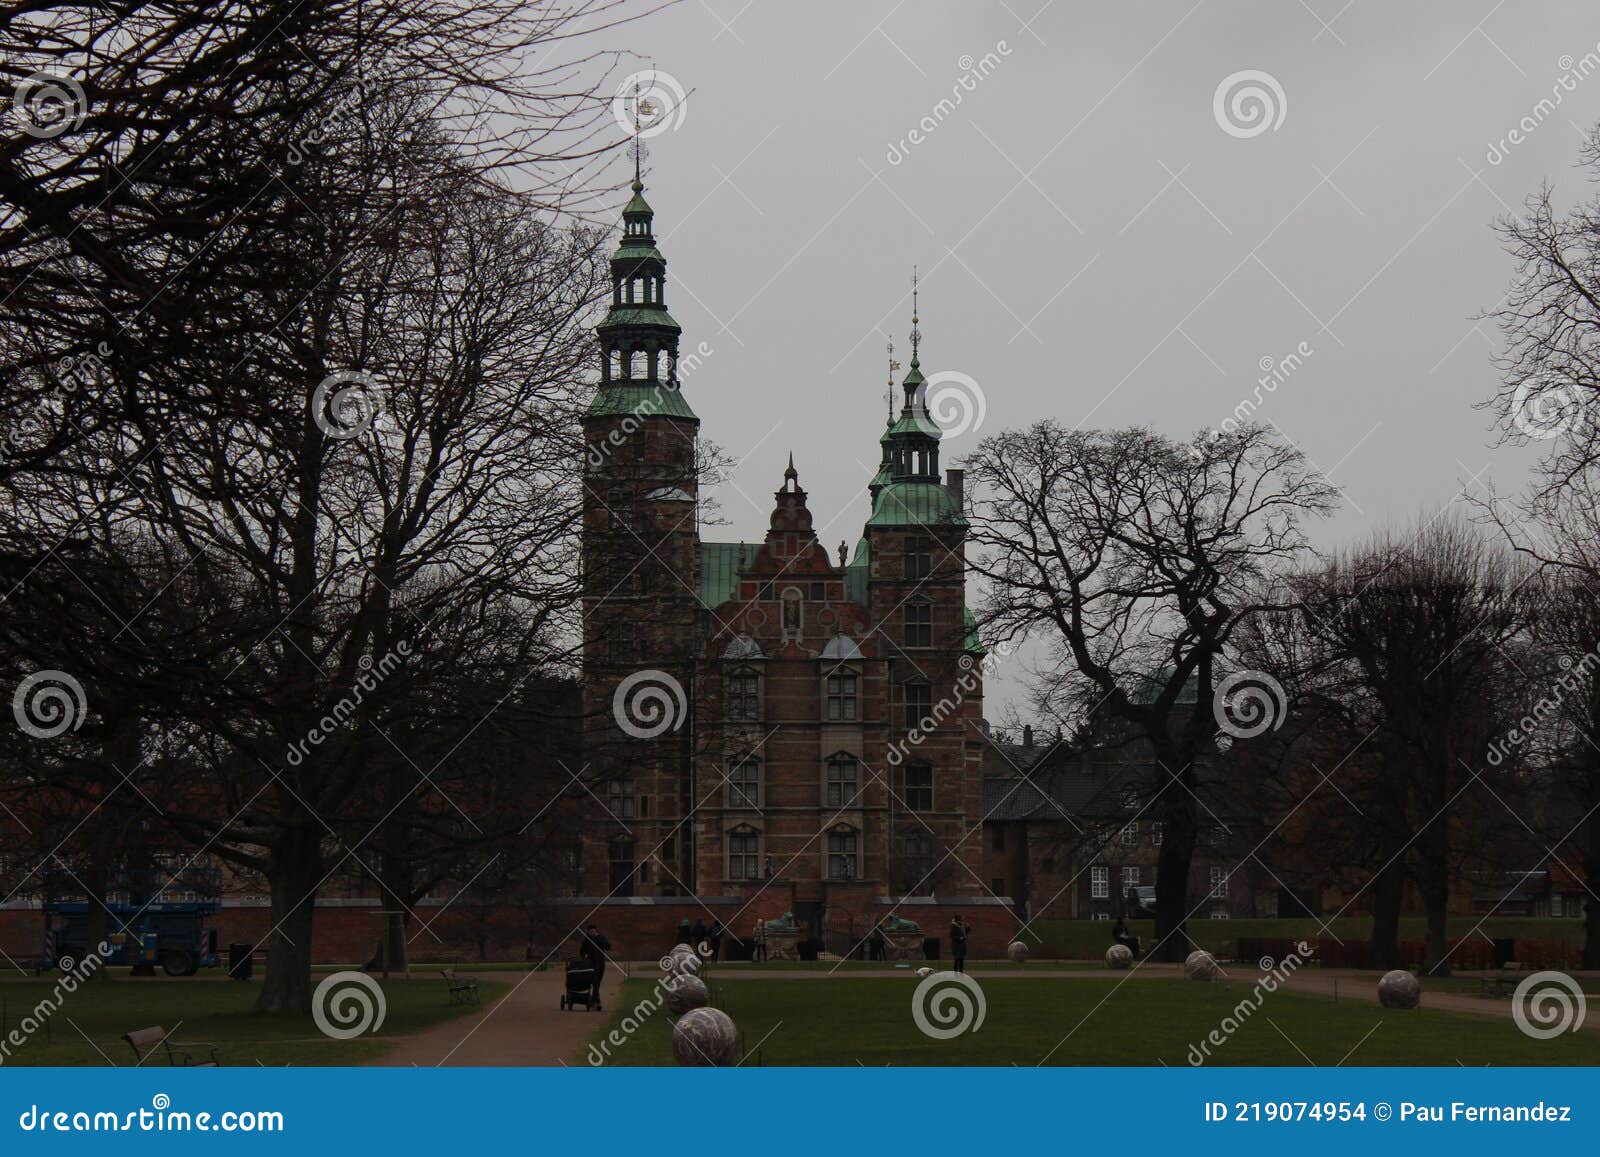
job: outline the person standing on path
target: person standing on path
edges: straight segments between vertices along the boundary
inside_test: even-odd
[[[593,969],[593,980],[592,995],[595,1008],[600,1009],[600,988],[611,944],[594,923],[587,926],[580,948],[580,957],[588,961]]]
[[[954,972],[965,973],[965,962],[967,950],[968,927],[959,915],[952,918],[950,933]]]

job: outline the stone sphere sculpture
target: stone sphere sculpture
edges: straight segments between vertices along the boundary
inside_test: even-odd
[[[1108,968],[1120,970],[1129,968],[1133,961],[1133,952],[1127,945],[1118,943],[1109,947],[1105,954],[1105,963]]]
[[[1419,979],[1409,971],[1398,969],[1386,973],[1380,980],[1378,986],[1379,1001],[1382,1006],[1390,1008],[1413,1009],[1419,1007],[1421,994],[1421,985]]]
[[[699,977],[686,974],[678,974],[670,977],[664,982],[665,1002],[670,1012],[680,1016],[694,1009],[703,1007],[707,1004],[709,996],[707,986]]]
[[[919,978],[929,976],[935,970],[928,966],[923,966],[916,969],[915,973]]]
[[[1216,959],[1207,951],[1199,949],[1190,953],[1185,961],[1184,970],[1187,979],[1205,981],[1215,980],[1220,971]]]
[[[737,1044],[737,1030],[731,1018],[722,1011],[707,1007],[692,1009],[681,1016],[673,1027],[672,1039],[673,1051],[678,1064],[688,1067],[714,1067],[731,1066],[736,1062]]]
[[[695,973],[700,969],[701,961],[695,950],[686,944],[679,944],[672,949],[662,961],[663,969],[673,975]]]
[[[1023,963],[1028,959],[1029,951],[1028,946],[1020,940],[1011,942],[1007,949],[1007,955],[1010,960],[1019,964]]]

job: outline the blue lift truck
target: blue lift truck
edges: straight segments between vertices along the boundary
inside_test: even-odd
[[[215,889],[188,890],[192,885],[184,883],[185,892],[152,894],[145,889],[115,890],[108,896],[106,941],[111,950],[106,965],[131,965],[135,974],[151,975],[158,964],[167,975],[177,977],[193,976],[202,967],[215,967],[219,962],[217,929],[206,926],[221,906]],[[69,967],[85,958],[92,945],[87,943],[89,903],[83,896],[48,895],[44,902],[44,967]]]

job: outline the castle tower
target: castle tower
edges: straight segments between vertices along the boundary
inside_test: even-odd
[[[926,381],[920,368],[920,321],[914,287],[910,365],[902,384],[901,412],[882,438],[884,451],[864,540],[869,569],[868,608],[886,659],[889,703],[884,758],[892,789],[887,828],[891,894],[969,894],[983,887],[976,873],[981,864],[980,839],[969,831],[969,818],[981,815],[982,656],[966,610],[964,549],[967,527],[960,471],[941,483],[938,463],[942,432],[926,410]]]
[[[592,896],[670,895],[693,891],[692,852],[687,846],[692,787],[693,708],[699,623],[696,443],[699,421],[678,388],[679,325],[666,309],[666,262],[653,237],[653,215],[636,172],[619,246],[611,260],[611,309],[596,330],[600,357],[599,387],[582,423],[585,447],[582,504],[584,689],[586,760],[584,814],[586,834],[581,891]]]

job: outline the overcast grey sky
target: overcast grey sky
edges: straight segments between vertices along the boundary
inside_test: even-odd
[[[1563,205],[1591,193],[1575,164],[1582,133],[1600,119],[1600,11],[1593,3],[1385,2],[1371,0],[1133,3],[762,2],[691,0],[628,30],[629,45],[691,93],[675,125],[651,139],[647,183],[669,269],[668,301],[685,330],[685,350],[711,349],[684,386],[708,437],[742,461],[720,498],[730,523],[707,536],[760,538],[791,449],[826,545],[859,536],[882,428],[888,338],[905,361],[911,266],[920,265],[924,370],[968,374],[985,398],[983,427],[946,442],[947,466],[983,434],[1048,416],[1093,427],[1145,423],[1177,436],[1218,425],[1255,391],[1262,367],[1304,346],[1312,352],[1262,402],[1254,417],[1275,424],[1344,490],[1345,511],[1316,534],[1330,548],[1384,522],[1434,512],[1475,481],[1515,488],[1530,453],[1493,445],[1489,415],[1472,407],[1493,392],[1495,327],[1473,317],[1496,306],[1513,270],[1489,225],[1550,178]],[[1263,72],[1269,125],[1215,114],[1218,85],[1246,69]]]

